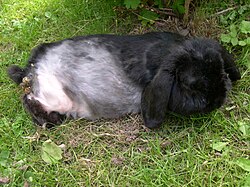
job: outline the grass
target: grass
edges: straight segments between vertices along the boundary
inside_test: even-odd
[[[249,90],[250,74],[247,64],[249,60],[249,49],[235,50],[229,46],[230,50],[237,54],[237,62],[241,68],[242,78],[234,87],[225,106],[207,115],[186,117],[171,114],[167,115],[166,121],[161,129],[152,131],[143,127],[140,115],[133,115],[114,120],[101,120],[92,122],[84,120],[71,121],[51,130],[46,130],[35,127],[30,118],[25,112],[20,101],[21,92],[19,88],[10,81],[6,74],[6,67],[11,64],[25,64],[31,48],[42,42],[52,41],[83,34],[108,33],[126,32],[125,25],[129,33],[131,19],[118,20],[112,7],[120,2],[105,1],[55,0],[41,1],[43,0],[27,1],[2,0],[0,6],[0,92],[0,181],[6,178],[10,181],[4,186],[23,186],[28,184],[32,186],[217,186],[250,186],[249,162],[250,148],[249,140],[250,108],[250,94]],[[63,159],[52,165],[45,163],[41,157],[41,151],[44,141],[50,139],[58,145],[64,144]],[[211,13],[216,12],[218,4],[211,3],[207,6],[203,5],[198,11]],[[220,25],[215,21],[212,25],[216,32],[225,30],[227,26]],[[198,19],[197,24],[202,22]]]

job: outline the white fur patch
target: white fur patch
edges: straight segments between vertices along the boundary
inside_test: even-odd
[[[73,104],[72,103],[71,99],[66,95],[64,89],[63,91],[63,86],[56,77],[54,69],[55,68],[60,68],[60,59],[58,55],[52,51],[52,53],[48,53],[45,58],[41,59],[36,70],[36,75],[37,83],[39,86],[38,92],[34,95],[33,96],[34,99],[39,101],[43,106],[45,110],[49,112],[54,111],[56,111],[62,114],[66,112],[71,109]]]
[[[57,79],[55,76],[41,73],[37,76],[40,88],[39,94],[34,99],[38,100],[40,103],[44,105],[44,109],[49,112],[54,111],[56,111],[60,113],[64,113],[72,109],[73,104],[71,100],[65,93],[61,84]]]

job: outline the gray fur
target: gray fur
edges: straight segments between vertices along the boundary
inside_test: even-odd
[[[74,106],[73,109],[66,112],[67,116],[72,116],[76,118],[85,118],[89,119],[104,118],[112,118],[127,114],[128,113],[136,113],[140,111],[141,88],[133,83],[132,81],[127,78],[123,70],[116,65],[119,59],[111,54],[103,47],[95,47],[98,45],[92,40],[88,40],[75,43],[74,41],[66,40],[59,45],[54,47],[46,53],[44,55],[35,65],[35,74],[44,74],[44,72],[48,72],[56,76],[62,85],[66,93],[72,100]],[[33,85],[33,90],[40,90],[39,83]],[[83,107],[88,108],[88,112],[78,112]],[[73,47],[77,45],[77,49]]]

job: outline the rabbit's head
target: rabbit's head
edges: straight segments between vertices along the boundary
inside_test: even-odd
[[[146,126],[153,128],[159,126],[163,121],[167,111],[175,112],[180,114],[187,115],[198,113],[206,113],[220,107],[225,101],[227,94],[231,87],[231,82],[240,79],[240,74],[234,63],[233,59],[228,52],[214,40],[206,39],[189,39],[182,44],[171,49],[170,54],[165,57],[165,61],[154,78],[145,88],[142,95],[142,112],[144,120]]]

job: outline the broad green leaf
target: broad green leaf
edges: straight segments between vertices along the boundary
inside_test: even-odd
[[[230,27],[230,31],[232,31],[236,30],[236,25],[235,24],[231,24]]]
[[[239,45],[241,46],[245,46],[246,44],[246,42],[244,41],[239,41]]]
[[[239,14],[243,14],[247,9],[248,11],[248,5],[243,5],[245,6],[240,6],[238,12]]]
[[[56,163],[60,160],[62,159],[62,151],[60,147],[58,146],[53,142],[49,139],[50,140],[45,141],[42,146],[42,159],[46,162],[50,164],[52,164]]]
[[[30,171],[26,171],[24,175],[24,178],[31,182],[33,181],[34,177],[35,177],[33,172]]]
[[[235,30],[236,31],[232,31],[229,33],[232,38],[237,37],[237,31]]]
[[[228,143],[226,142],[216,142],[211,144],[213,145],[211,146],[212,148],[213,149],[220,152],[225,148]]]
[[[138,7],[141,2],[140,0],[124,0],[124,3],[127,9],[128,8],[129,9],[130,8],[134,9],[138,8]]]
[[[163,1],[161,0],[154,0],[154,4],[158,6],[159,8],[163,8]]]
[[[51,18],[52,15],[51,12],[45,12],[45,17],[50,18]]]
[[[234,20],[236,18],[237,12],[236,11],[232,11],[229,16],[230,21],[231,20]]]
[[[142,24],[146,25],[148,23],[152,23],[150,24],[154,23],[154,21],[160,16],[156,13],[148,10],[143,10],[140,15],[142,16],[138,19],[142,20]]]
[[[240,31],[245,34],[250,33],[250,21],[242,21],[240,27]]]
[[[239,158],[235,163],[244,170],[250,172],[250,160],[245,158]]]
[[[248,39],[245,39],[246,44],[249,45],[250,45],[250,37],[246,38]]]
[[[178,6],[178,11],[180,14],[184,14],[185,12],[185,7],[183,6]]]
[[[175,12],[176,11],[180,14],[184,14],[185,13],[185,9],[184,4],[185,4],[185,0],[175,0],[173,3],[172,8]]]
[[[250,135],[250,125],[248,124],[246,124],[248,123],[244,121],[240,121],[239,123],[238,121],[239,129],[242,133],[244,136]]]
[[[245,178],[244,185],[241,187],[249,187],[250,185],[250,174],[247,174],[249,175]]]
[[[231,37],[236,37],[237,36],[237,32],[236,27],[233,23],[231,26],[230,24],[230,33],[229,33]]]
[[[239,45],[238,44],[238,38],[234,37],[236,38],[231,38],[231,42],[233,46]]]
[[[220,16],[219,18],[221,23],[225,25],[229,24],[228,23],[227,18],[221,15]]]
[[[221,38],[220,36],[222,42],[227,43],[229,43],[231,39],[230,35],[226,34],[221,34]]]
[[[8,159],[10,154],[9,150],[2,150],[0,153],[0,165],[2,166],[6,166],[7,162],[7,158]]]

